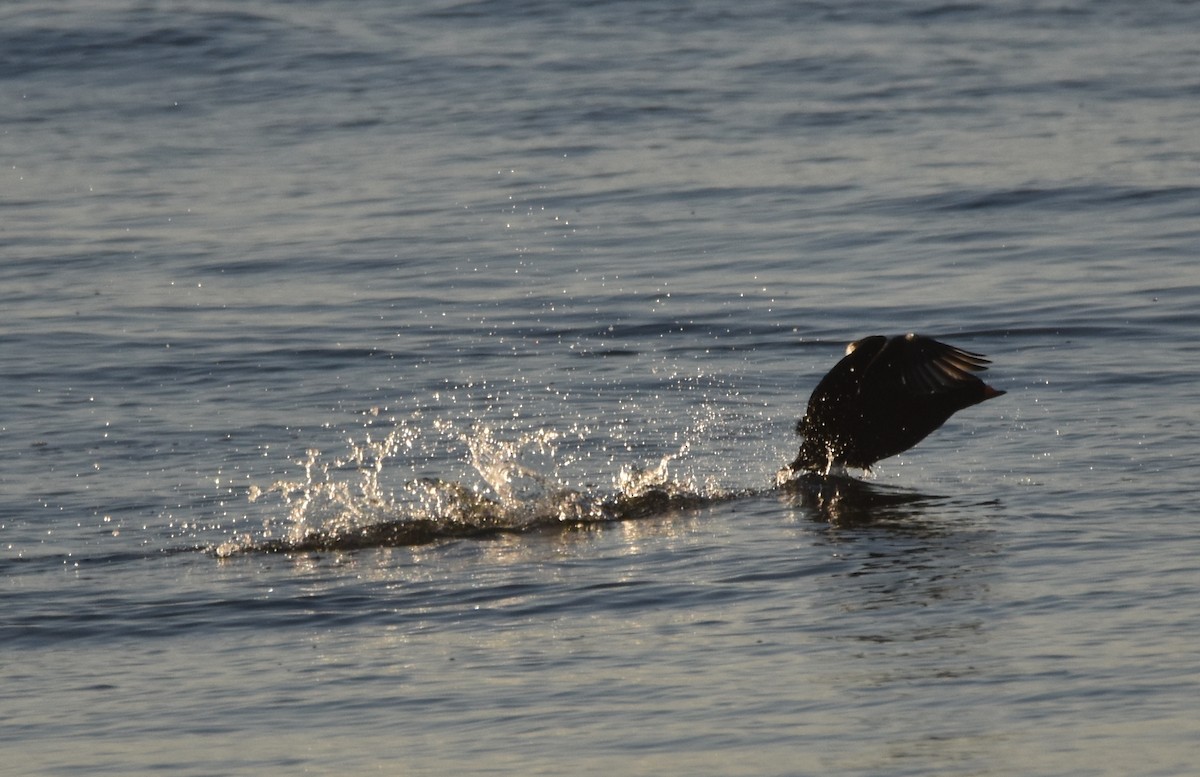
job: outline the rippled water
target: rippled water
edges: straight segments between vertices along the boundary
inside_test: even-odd
[[[1200,679],[1196,518],[1198,237],[1197,26],[1186,3],[584,3],[127,3],[8,3],[0,13],[1,149],[0,348],[0,578],[3,582],[0,739],[11,774],[479,773],[564,774],[1188,774],[1194,761]],[[812,388],[852,338],[916,330],[990,356],[989,382],[1008,394],[955,416],[939,433],[865,477],[776,485],[776,471],[796,454],[792,426]]]

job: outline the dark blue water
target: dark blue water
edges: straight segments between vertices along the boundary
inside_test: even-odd
[[[946,3],[897,3],[159,3],[9,2],[0,13],[0,345],[1,744],[10,774],[533,774],[1180,775],[1193,768],[1200,683],[1196,510],[1200,164],[1200,30],[1188,3]],[[858,481],[805,490],[776,486],[776,472],[795,455],[794,423],[810,391],[851,339],[906,330],[931,334],[994,359],[988,380],[1007,395],[959,414],[934,436]]]

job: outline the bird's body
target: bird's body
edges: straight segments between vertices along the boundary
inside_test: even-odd
[[[1005,393],[989,386],[972,373],[986,369],[989,359],[921,335],[910,334],[896,337],[871,336],[849,344],[844,358],[821,380],[811,395],[805,415],[797,424],[797,433],[805,438],[791,469],[795,471],[827,472],[835,466],[869,469],[874,462],[912,448],[959,410]]]

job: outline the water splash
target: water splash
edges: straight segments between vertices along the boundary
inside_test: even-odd
[[[673,480],[670,465],[688,456],[688,443],[650,467],[622,466],[608,491],[587,485],[572,485],[565,473],[583,454],[563,451],[559,445],[571,437],[578,441],[587,437],[587,429],[570,429],[567,434],[546,428],[506,435],[489,425],[477,424],[462,432],[451,422],[438,420],[426,425],[419,419],[399,423],[381,438],[368,434],[363,442],[348,441],[348,454],[332,459],[311,448],[300,463],[304,477],[250,490],[250,501],[278,500],[286,511],[282,520],[267,519],[259,536],[244,534],[231,538],[214,549],[220,558],[247,552],[301,552],[418,544],[445,538],[516,532],[552,525],[577,525],[641,518],[677,510],[693,509],[730,496],[711,482],[701,488],[689,480]],[[469,466],[475,482],[421,473],[434,462],[445,464],[446,446],[466,449],[460,458]],[[441,451],[427,451],[429,430],[440,443]]]
[[[546,429],[522,433],[514,440],[499,439],[491,427],[477,424],[469,434],[462,438],[469,451],[471,465],[483,479],[501,507],[510,512],[514,518],[532,520],[551,513],[560,500],[571,493],[556,476],[558,450],[555,444],[561,437],[559,433]],[[542,455],[544,462],[541,470],[528,462],[532,455]]]

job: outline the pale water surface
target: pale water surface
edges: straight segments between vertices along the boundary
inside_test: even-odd
[[[15,2],[0,9],[0,304],[0,582],[0,747],[4,774],[1184,775],[1200,755],[1200,592],[1197,482],[1200,333],[1200,26],[1191,4],[1171,2],[416,2]],[[795,454],[791,427],[811,389],[852,338],[913,329],[989,355],[1004,398],[964,411],[923,444],[859,479],[777,487],[775,472]]]

